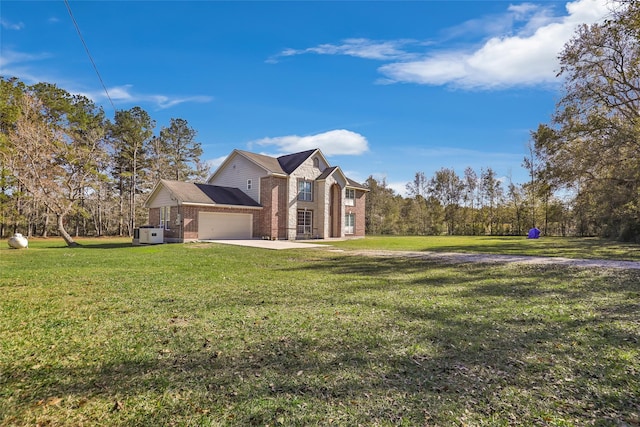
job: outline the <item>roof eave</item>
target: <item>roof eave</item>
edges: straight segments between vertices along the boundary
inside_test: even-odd
[[[197,206],[216,207],[230,209],[232,208],[237,209],[247,209],[260,210],[264,208],[261,206],[255,206],[235,205],[208,203],[189,202],[185,202],[181,205],[188,206]]]

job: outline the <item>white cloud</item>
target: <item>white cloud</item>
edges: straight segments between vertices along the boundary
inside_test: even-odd
[[[206,161],[206,165],[210,167],[212,171],[213,170],[217,169],[227,158],[229,156],[221,156],[221,157],[210,159]]]
[[[3,49],[0,53],[0,75],[18,78],[27,84],[35,84],[41,82],[53,82],[60,87],[71,93],[76,93],[87,97],[97,103],[107,101],[107,96],[103,88],[90,91],[82,90],[77,87],[77,82],[69,81],[65,78],[55,77],[40,74],[48,68],[39,64],[36,67],[34,63],[53,58],[50,53],[40,53],[34,54],[15,51],[8,49]],[[110,98],[116,105],[121,104],[146,103],[151,105],[160,110],[170,108],[183,103],[207,103],[212,101],[213,97],[205,95],[179,96],[170,96],[158,94],[150,94],[138,93],[133,90],[133,85],[128,84],[107,88]]]
[[[109,88],[107,90],[112,101],[116,104],[149,103],[153,105],[159,110],[170,108],[176,105],[189,102],[204,103],[211,102],[214,98],[202,95],[181,97],[171,97],[164,95],[154,95],[135,93],[133,90],[133,85],[123,85]],[[90,93],[84,93],[83,95],[97,102],[108,99],[104,90]]]
[[[406,187],[407,183],[408,182],[391,181],[387,183],[387,187],[391,189],[396,193],[394,194],[400,195],[404,197],[408,197],[408,192]]]
[[[275,146],[277,150],[283,153],[290,153],[308,150],[318,148],[327,156],[338,155],[359,155],[368,151],[368,142],[365,137],[357,133],[348,130],[340,129],[326,132],[314,135],[303,136],[293,135],[278,137],[260,139],[251,143],[261,146]]]
[[[35,54],[19,52],[9,49],[2,49],[0,56],[0,70],[3,75],[7,75],[10,73],[4,68],[9,65],[14,64],[18,64],[43,60],[51,57],[51,55],[47,53],[43,53]]]
[[[5,19],[0,19],[0,27],[1,27],[6,30],[20,30],[24,28],[24,24],[21,22],[17,23],[13,23],[8,21]]]
[[[561,18],[551,18],[546,9],[532,13],[537,10],[530,5],[511,6],[509,11],[520,17],[527,16],[528,20],[516,34],[493,36],[476,50],[456,50],[431,53],[421,60],[391,63],[383,66],[378,69],[386,78],[381,83],[401,82],[431,85],[450,85],[463,88],[484,89],[499,88],[512,86],[551,83],[556,81],[555,75],[558,67],[557,57],[565,43],[569,41],[578,25],[585,23],[589,24],[601,20],[609,14],[606,0],[577,0],[566,4],[568,15]]]
[[[134,102],[133,97],[130,93],[131,85],[124,85],[126,86],[113,87],[108,89],[109,97],[114,101],[123,101]],[[102,93],[94,94],[94,97],[100,98],[102,97],[106,97],[106,94]]]
[[[386,187],[394,191],[395,194],[405,197],[408,195],[406,190],[406,186],[407,182],[401,181],[389,181],[387,172],[375,172],[370,175],[380,184],[385,183]]]
[[[212,101],[214,97],[201,95],[194,96],[178,97],[172,98],[162,95],[156,95],[154,96],[150,96],[148,99],[155,102],[159,109],[165,109],[170,108],[177,105],[185,103],[207,103]]]
[[[305,54],[334,55],[342,55],[360,58],[378,60],[387,60],[410,59],[415,55],[405,50],[406,46],[420,44],[416,41],[407,39],[403,40],[378,41],[362,38],[344,39],[341,44],[322,44],[314,47],[303,49],[286,49],[266,62],[275,63],[279,57],[286,57]]]
[[[390,62],[377,69],[384,77],[377,81],[382,84],[409,83],[428,85],[446,85],[467,89],[498,89],[507,87],[557,83],[558,56],[565,44],[571,39],[578,25],[595,23],[605,18],[610,12],[610,0],[576,0],[565,4],[566,14],[561,16],[555,15],[552,6],[542,3],[524,3],[508,6],[503,14],[487,16],[467,21],[443,31],[442,35],[446,41],[457,37],[481,36],[483,40],[480,45],[446,50],[435,50],[435,44],[406,39],[380,41],[361,38],[346,39],[337,45],[329,43],[303,49],[287,49],[266,61],[274,64],[279,58],[305,54],[340,55]],[[417,52],[417,47],[432,46],[430,51]]]

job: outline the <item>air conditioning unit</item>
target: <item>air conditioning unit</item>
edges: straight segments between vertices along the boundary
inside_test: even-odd
[[[145,228],[141,227],[139,230],[139,244],[160,244],[164,243],[164,230],[161,228]]]

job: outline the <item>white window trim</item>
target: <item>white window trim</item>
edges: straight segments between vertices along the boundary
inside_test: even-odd
[[[313,202],[313,181],[308,180],[304,179],[298,179],[298,193],[297,200],[300,201]],[[303,191],[307,184],[309,188],[309,191]],[[305,186],[301,188],[301,185]]]
[[[161,207],[160,208],[160,228],[167,230],[171,229],[170,228],[170,217],[171,207],[169,206],[163,206]]]
[[[252,188],[252,179],[247,179],[247,190],[251,190]]]
[[[355,189],[346,188],[345,191],[345,203],[343,203],[347,206],[355,206]],[[352,195],[352,197],[349,197],[350,192]]]
[[[296,222],[297,230],[297,235],[311,235],[313,231],[313,210],[299,209],[297,212]],[[300,224],[300,214],[303,214],[303,225]]]
[[[346,214],[345,215],[345,227],[344,225],[345,234],[349,234],[350,235],[355,234],[355,213],[348,213]],[[348,220],[351,219],[351,221]]]

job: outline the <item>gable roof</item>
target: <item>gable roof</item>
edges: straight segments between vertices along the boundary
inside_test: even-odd
[[[277,160],[280,165],[282,169],[285,173],[290,174],[294,171],[315,152],[319,149],[313,149],[302,152],[285,155],[278,157]]]
[[[282,168],[277,158],[265,155],[250,152],[241,150],[235,150],[233,151],[245,157],[251,161],[264,169],[268,172],[278,174],[283,174],[283,175],[288,173]]]
[[[366,191],[370,191],[369,188],[368,188],[361,184],[347,177],[347,186],[350,187],[361,190]]]
[[[161,179],[152,192],[147,200],[147,205],[154,196],[157,191],[162,187],[166,188],[171,194],[174,199],[180,204],[219,205],[224,205],[248,207],[260,207],[262,206],[239,189],[230,187],[217,186],[208,184],[192,183],[170,180]]]
[[[339,170],[339,167],[337,166],[332,166],[334,167],[329,167],[324,170],[321,175],[316,178],[316,180],[324,180],[330,176],[334,171]],[[345,179],[347,179],[345,175],[344,177],[344,174],[342,174]]]
[[[324,170],[321,175],[316,178],[316,180],[325,180],[335,172],[339,172],[346,182],[346,187],[354,188],[359,190],[366,191],[370,191],[368,188],[347,177],[342,171],[340,167],[335,166],[333,167],[329,167]]]
[[[209,183],[225,166],[236,155],[240,155],[257,165],[270,174],[282,175],[286,176],[292,173],[310,157],[317,152],[328,166],[326,159],[320,150],[316,148],[296,153],[289,154],[276,157],[235,149],[224,161],[208,180]],[[317,179],[321,180],[325,179],[338,169],[347,182],[347,186],[365,191],[369,191],[366,187],[346,177],[340,168],[336,166],[329,166],[322,173]]]
[[[235,149],[227,158],[209,180],[210,181],[225,164],[229,162],[234,155],[240,155],[262,168],[269,174],[289,175],[294,171],[315,152],[320,150],[314,149],[296,153],[276,157]]]

